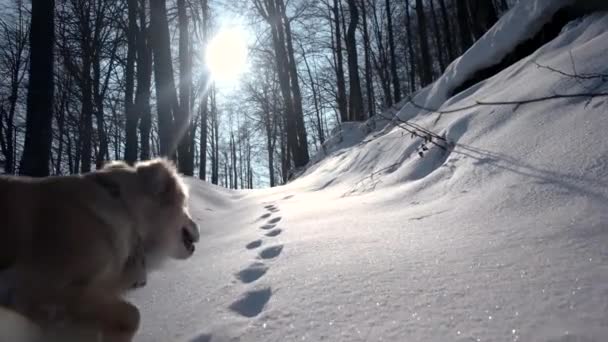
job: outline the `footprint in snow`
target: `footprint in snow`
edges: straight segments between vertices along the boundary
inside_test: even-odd
[[[276,225],[277,224],[266,224],[262,226],[261,225],[260,229],[267,230],[273,229]]]
[[[253,249],[257,248],[262,245],[262,240],[258,239],[259,240],[255,240],[247,244],[246,247],[248,249]]]
[[[255,262],[250,265],[244,269],[236,273],[235,276],[243,283],[250,283],[260,278],[268,271],[268,267],[263,263],[259,262]]]
[[[287,200],[292,198],[296,195],[287,195],[289,196],[285,196],[282,200]]]
[[[265,236],[270,237],[275,237],[282,233],[282,229],[278,228],[276,229],[274,229],[265,234]]]
[[[265,219],[270,217],[273,214],[269,213],[267,213],[262,215],[257,219],[260,220]]]
[[[263,287],[265,288],[256,289],[246,292],[229,306],[230,310],[231,310],[243,316],[251,318],[256,316],[261,313],[269,300],[272,294],[271,287]]]
[[[268,247],[262,250],[259,254],[259,258],[264,259],[271,259],[276,257],[282,252],[283,246],[284,245],[276,245],[274,246]]]
[[[269,224],[275,224],[282,220],[282,217],[277,217],[275,218],[274,218],[268,221]]]
[[[212,335],[208,334],[202,334],[190,340],[190,342],[211,342],[212,340]]]
[[[267,210],[272,213],[280,212],[279,211],[279,209],[274,205],[266,205],[268,206],[263,207]]]

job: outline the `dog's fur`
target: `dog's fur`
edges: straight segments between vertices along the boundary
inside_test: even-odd
[[[139,325],[139,310],[119,297],[132,286],[145,284],[147,270],[156,267],[167,258],[186,259],[194,252],[194,244],[199,238],[198,228],[188,213],[186,188],[172,164],[164,159],[138,163],[134,167],[114,161],[98,171],[83,175],[40,178],[0,177],[0,268],[10,268],[15,275],[15,309],[41,326],[58,318],[95,328],[104,333],[108,340],[130,340]]]

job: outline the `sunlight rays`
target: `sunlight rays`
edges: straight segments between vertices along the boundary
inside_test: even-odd
[[[205,52],[206,65],[209,70],[214,81],[226,84],[236,84],[243,73],[247,72],[248,66],[247,34],[243,29],[236,27],[229,28],[221,29],[210,41]]]

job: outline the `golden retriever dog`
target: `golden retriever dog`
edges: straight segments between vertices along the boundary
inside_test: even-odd
[[[132,166],[114,161],[100,170],[83,175],[36,178],[0,176],[0,269],[8,269],[12,272],[13,288],[11,308],[39,325],[43,330],[67,324],[94,333],[96,341],[130,341],[139,326],[139,312],[136,307],[122,299],[121,295],[130,288],[145,284],[147,271],[157,267],[167,258],[186,259],[192,255],[199,237],[198,227],[190,217],[187,206],[187,189],[171,163],[163,158],[139,163]]]

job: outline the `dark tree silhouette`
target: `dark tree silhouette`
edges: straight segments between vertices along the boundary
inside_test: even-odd
[[[40,177],[49,175],[49,167],[52,137],[52,128],[54,85],[53,75],[54,55],[53,51],[54,45],[54,34],[55,26],[54,22],[55,6],[54,0],[32,0],[32,14],[30,36],[30,63],[27,102],[26,130],[23,156],[21,160],[19,174]]]

